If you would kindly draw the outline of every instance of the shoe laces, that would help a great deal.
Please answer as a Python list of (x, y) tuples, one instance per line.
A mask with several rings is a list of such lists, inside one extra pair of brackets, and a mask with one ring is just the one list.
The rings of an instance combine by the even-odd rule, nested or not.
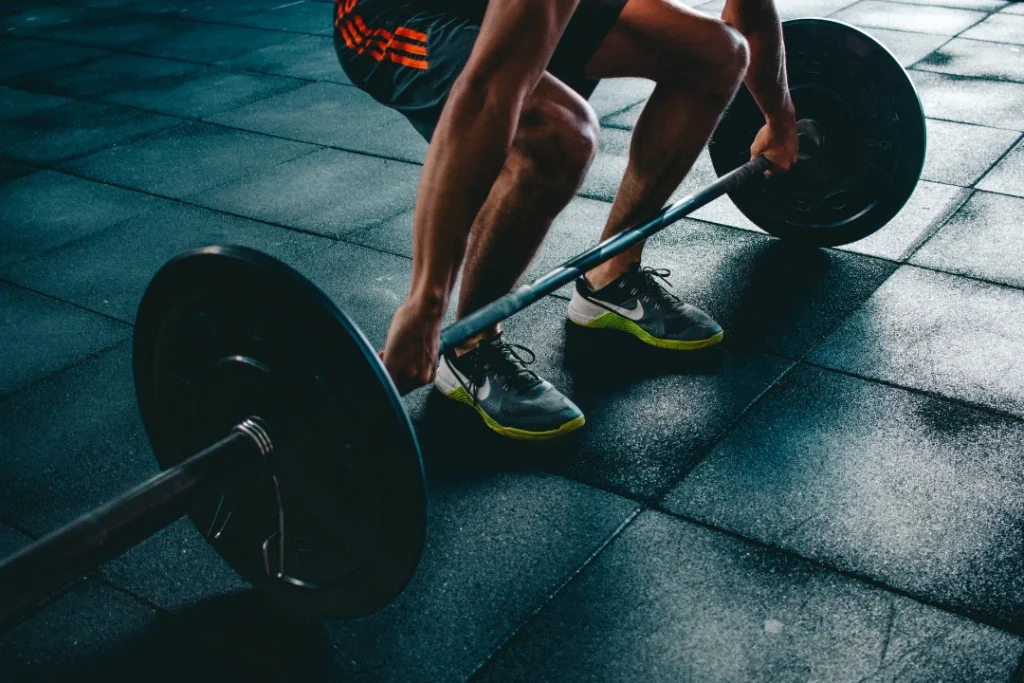
[[(521, 391), (527, 391), (534, 388), (542, 382), (541, 378), (527, 367), (536, 361), (536, 355), (528, 348), (518, 344), (504, 342), (499, 339), (483, 341), (477, 348), (478, 353), (471, 353), (464, 356), (468, 361), (467, 376), (477, 388), (481, 385), (485, 376), (492, 372), (499, 378), (505, 390), (515, 389)], [(529, 356), (524, 358), (519, 352)]]
[(668, 278), (672, 272), (668, 269), (660, 269), (648, 267), (642, 267), (637, 271), (630, 294), (638, 297), (645, 303), (653, 300), (656, 310), (663, 305), (674, 308), (682, 304), (682, 300), (668, 289), (672, 285)]

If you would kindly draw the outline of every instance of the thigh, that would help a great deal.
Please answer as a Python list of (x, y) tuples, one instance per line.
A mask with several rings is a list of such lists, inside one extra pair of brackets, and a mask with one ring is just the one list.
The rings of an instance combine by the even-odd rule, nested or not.
[(717, 63), (720, 57), (725, 26), (720, 20), (683, 5), (679, 0), (628, 0), (615, 23), (586, 66), (587, 75), (592, 78), (638, 77), (658, 81), (679, 78), (679, 73)]
[(421, 134), (429, 141), (453, 83), (466, 64), (480, 29), (480, 17), (468, 12), (431, 9), (442, 4), (343, 2), (337, 3), (334, 40), (339, 61), (352, 82), (379, 102), (403, 114)]
[[(477, 1), (442, 3), (357, 2), (341, 0), (336, 6), (335, 45), (341, 65), (354, 84), (383, 104), (403, 114), (420, 134), (429, 142), (454, 82), (465, 66), (478, 36), (486, 3)], [(610, 16), (606, 8), (622, 4), (626, 0), (583, 0), (589, 5), (573, 18), (547, 72), (524, 105), (515, 145), (522, 148), (537, 137), (539, 122), (546, 117), (558, 116), (586, 120), (593, 115), (585, 100), (593, 88), (584, 74), (584, 65), (614, 21), (617, 10)], [(596, 5), (602, 5), (606, 10), (594, 11)]]

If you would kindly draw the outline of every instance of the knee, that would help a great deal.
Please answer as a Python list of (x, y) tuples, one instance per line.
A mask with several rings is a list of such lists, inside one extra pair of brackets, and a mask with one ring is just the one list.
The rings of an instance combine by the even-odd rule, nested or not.
[(592, 108), (580, 97), (578, 101), (558, 102), (548, 101), (523, 116), (521, 129), (513, 145), (527, 161), (527, 171), (538, 184), (554, 194), (571, 196), (577, 191), (597, 151), (600, 128), (597, 117)]
[(708, 65), (703, 82), (704, 87), (711, 93), (731, 96), (745, 76), (750, 57), (748, 41), (739, 31), (723, 22), (715, 21), (713, 31), (713, 36), (710, 46)]
[(701, 26), (702, 38), (699, 50), (692, 45), (682, 45), (674, 39), (664, 47), (669, 65), (657, 80), (661, 84), (697, 89), (711, 96), (731, 97), (746, 73), (749, 62), (749, 45), (744, 35), (731, 26), (717, 19), (709, 19)]

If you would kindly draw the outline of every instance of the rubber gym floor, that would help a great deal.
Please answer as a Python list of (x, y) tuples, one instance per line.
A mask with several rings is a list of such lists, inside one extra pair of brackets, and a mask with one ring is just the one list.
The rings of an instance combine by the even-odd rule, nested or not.
[[(405, 681), (1024, 681), (1024, 146), (1024, 5), (994, 0), (778, 0), (784, 18), (828, 15), (871, 32), (907, 66), (928, 114), (929, 149), (922, 180), (904, 210), (878, 234), (840, 249), (807, 250), (767, 237), (722, 198), (650, 241), (647, 263), (671, 269), (676, 292), (715, 315), (728, 332), (720, 352), (686, 357), (648, 350), (609, 334), (568, 328), (565, 296), (553, 295), (508, 322), (508, 337), (534, 348), (537, 370), (580, 403), (589, 421), (576, 439), (527, 447), (490, 436), (471, 412), (422, 388), (405, 399), (423, 442), (430, 492), (428, 545), (408, 590), (378, 614), (351, 621), (311, 620), (265, 606), (183, 519), (76, 583), (0, 638), (0, 681), (156, 680)], [(407, 123), (349, 84), (333, 54), (329, 3), (286, 0), (4, 0), (0, 13), (0, 556), (157, 472), (135, 405), (129, 352), (134, 313), (144, 287), (163, 262), (187, 248), (218, 242), (249, 245), (281, 258), (326, 290), (378, 346), (410, 280), (411, 208), (426, 146)], [(592, 99), (603, 126), (599, 155), (577, 199), (563, 212), (531, 270), (536, 275), (595, 242), (624, 166), (630, 133), (651, 87), (641, 80), (603, 82)], [(705, 154), (680, 189), (680, 195), (714, 178)]]

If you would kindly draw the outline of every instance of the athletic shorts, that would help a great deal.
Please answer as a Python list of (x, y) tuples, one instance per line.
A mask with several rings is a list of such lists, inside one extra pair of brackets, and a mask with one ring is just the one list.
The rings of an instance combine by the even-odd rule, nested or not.
[[(479, 32), (488, 0), (336, 0), (334, 41), (340, 63), (352, 82), (380, 102), (402, 113), (423, 137), (430, 141), (452, 85), (465, 66)], [(585, 67), (617, 20), (626, 0), (582, 0), (561, 39), (548, 66), (547, 71), (584, 97), (588, 99), (599, 81), (586, 78)], [(490, 0), (494, 2), (513, 2), (517, 0)]]

